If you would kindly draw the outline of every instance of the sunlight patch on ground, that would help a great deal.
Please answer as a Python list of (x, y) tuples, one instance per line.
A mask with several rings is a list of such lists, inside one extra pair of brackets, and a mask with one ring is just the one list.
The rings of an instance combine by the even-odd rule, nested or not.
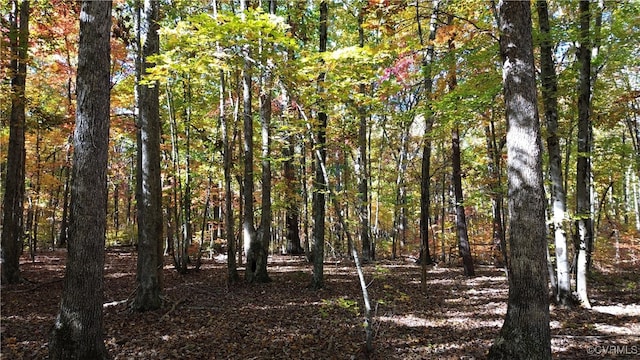
[(488, 282), (489, 283), (502, 283), (506, 282), (507, 279), (503, 276), (479, 276), (477, 277), (471, 278), (466, 281), (467, 284), (471, 286), (486, 286)]
[(400, 326), (408, 327), (412, 328), (423, 327), (438, 328), (436, 327), (452, 326), (456, 327), (464, 323), (465, 329), (493, 327), (501, 327), (503, 319), (475, 321), (471, 321), (473, 318), (473, 314), (467, 312), (451, 314), (450, 318), (445, 319), (439, 318), (432, 320), (417, 316), (413, 314), (389, 316), (383, 316), (377, 317), (377, 320), (383, 322), (390, 322)]
[(618, 316), (640, 316), (640, 304), (630, 304), (628, 305), (620, 304), (613, 306), (593, 306), (591, 310), (598, 312)]
[[(499, 296), (498, 294), (504, 293), (505, 294), (507, 293), (508, 289), (502, 289), (488, 288), (482, 287), (478, 289), (474, 288), (468, 290), (466, 294), (475, 295), (484, 295), (481, 297), (485, 298), (489, 298), (486, 296)], [(485, 286), (487, 285), (482, 285)]]
[(618, 326), (607, 324), (597, 323), (593, 325), (597, 331), (613, 335), (626, 335), (639, 336), (640, 332), (640, 324), (637, 323), (633, 324), (625, 324), (628, 326), (621, 327), (623, 326)]
[(406, 314), (408, 315), (381, 316), (376, 319), (383, 322), (391, 322), (401, 326), (410, 327), (437, 327), (438, 325), (442, 325), (434, 321), (425, 319), (414, 315), (415, 314)]
[(118, 272), (117, 273), (105, 274), (104, 277), (107, 278), (114, 278), (114, 279), (126, 277), (128, 277), (134, 275), (130, 273)]

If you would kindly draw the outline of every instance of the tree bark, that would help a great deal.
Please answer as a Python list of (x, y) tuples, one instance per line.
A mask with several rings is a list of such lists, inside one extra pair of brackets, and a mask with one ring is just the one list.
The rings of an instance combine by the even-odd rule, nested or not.
[(22, 245), (23, 233), (23, 220), (25, 185), (25, 131), (26, 123), (25, 104), (26, 68), (28, 57), (27, 53), (29, 32), (29, 0), (24, 0), (20, 3), (13, 0), (14, 12), (11, 16), (9, 35), (12, 58), (10, 62), (11, 90), (11, 112), (9, 122), (9, 145), (7, 153), (7, 165), (3, 204), (3, 222), (1, 240), (1, 260), (2, 264), (1, 279), (3, 284), (18, 283), (21, 279), (19, 268), (19, 261)]
[(452, 178), (454, 189), (456, 216), (456, 225), (458, 240), (458, 249), (463, 262), (464, 272), (466, 276), (474, 276), (475, 274), (472, 256), (471, 256), (464, 202), (462, 184), (461, 155), (459, 130), (457, 125), (452, 132)]
[[(367, 164), (367, 132), (368, 126), (367, 122), (366, 109), (364, 106), (358, 106), (359, 119), (358, 138), (358, 154), (356, 163), (358, 180), (358, 214), (360, 222), (359, 232), (362, 248), (362, 261), (365, 263), (374, 259), (370, 233), (370, 222), (368, 209), (369, 195), (368, 187), (369, 175)], [(364, 15), (364, 9), (360, 8), (358, 15), (358, 23), (359, 45), (362, 49), (365, 43), (363, 23)], [(359, 91), (364, 97), (366, 90), (366, 85), (361, 83), (359, 86)]]
[(578, 60), (580, 65), (579, 78), (578, 111), (578, 119), (576, 185), (576, 233), (578, 237), (578, 247), (576, 277), (576, 288), (579, 301), (585, 308), (590, 308), (587, 290), (588, 265), (593, 238), (593, 215), (591, 211), (590, 179), (591, 173), (591, 164), (590, 153), (592, 149), (591, 136), (590, 107), (591, 85), (591, 65), (590, 24), (590, 5), (588, 0), (581, 0), (579, 7), (579, 18), (580, 22)]
[(547, 128), (547, 145), (549, 157), (549, 176), (551, 184), (551, 206), (552, 228), (554, 233), (556, 264), (557, 288), (555, 292), (555, 302), (563, 306), (571, 306), (571, 286), (566, 235), (564, 228), (565, 220), (566, 197), (564, 188), (561, 159), (561, 152), (558, 133), (557, 79), (553, 57), (553, 45), (551, 38), (547, 0), (538, 0), (536, 6), (539, 19), (539, 26), (542, 36), (540, 47), (540, 65), (542, 89), (542, 95), (545, 112), (544, 112)]
[(70, 139), (66, 147), (65, 162), (63, 166), (64, 182), (64, 187), (62, 199), (63, 202), (62, 207), (62, 216), (60, 226), (60, 234), (56, 246), (59, 248), (65, 247), (67, 243), (68, 235), (68, 218), (70, 198), (71, 180), (71, 150)]
[[(155, 310), (161, 307), (161, 297), (162, 259), (163, 255), (162, 242), (163, 237), (161, 173), (160, 162), (160, 136), (161, 128), (159, 110), (159, 92), (157, 83), (153, 86), (144, 85), (137, 83), (139, 116), (138, 121), (138, 146), (137, 181), (138, 258), (137, 262), (136, 295), (131, 308), (137, 311)], [(147, 62), (146, 57), (159, 53), (159, 2), (155, 0), (144, 0), (144, 20), (140, 18), (140, 13), (143, 9), (138, 9), (138, 17), (139, 33), (144, 33), (146, 39), (143, 44), (138, 43), (139, 50), (138, 69), (138, 83), (152, 64)]]
[[(261, 136), (261, 161), (262, 175), (261, 173), (262, 187), (261, 195), (262, 204), (260, 224), (255, 239), (254, 243), (250, 244), (250, 250), (247, 256), (247, 270), (252, 269), (250, 282), (260, 282), (262, 283), (271, 281), (268, 275), (267, 264), (269, 246), (272, 234), (272, 223), (273, 217), (271, 205), (271, 179), (272, 175), (271, 166), (271, 121), (272, 113), (271, 109), (272, 95), (271, 87), (273, 82), (270, 68), (273, 64), (266, 63), (266, 68), (262, 70), (260, 77), (260, 114)], [(275, 15), (276, 5), (276, 0), (269, 0), (269, 12)], [(264, 50), (261, 43), (260, 51)]]
[[(317, 131), (317, 142), (315, 145), (320, 155), (319, 158), (314, 157), (314, 184), (312, 206), (313, 228), (312, 232), (313, 242), (313, 274), (311, 286), (316, 289), (324, 287), (323, 271), (324, 251), (325, 219), (325, 194), (328, 188), (328, 184), (324, 177), (323, 170), (323, 166), (326, 161), (326, 137), (327, 115), (324, 111), (324, 105), (322, 100), (319, 100), (319, 107)], [(323, 0), (320, 4), (319, 47), (320, 54), (327, 51), (327, 30), (328, 8), (327, 2)], [(324, 88), (325, 73), (322, 71), (318, 78), (318, 92), (323, 94)]]
[(502, 329), (489, 351), (488, 359), (551, 359), (549, 302), (548, 291), (548, 275), (546, 267), (546, 243), (545, 200), (542, 171), (541, 135), (538, 114), (532, 34), (531, 10), (529, 2), (515, 1), (502, 1), (499, 6), (500, 47), (503, 60), (503, 71), (504, 93), (508, 126), (507, 137), (507, 151), (508, 197), (510, 221), (509, 231), (511, 272), (509, 278), (509, 290), (507, 314)]
[[(245, 45), (242, 49), (243, 56), (245, 57), (242, 79), (243, 95), (243, 149), (244, 153), (243, 194), (243, 233), (244, 249), (246, 260), (245, 280), (250, 283), (254, 280), (253, 275), (257, 268), (257, 263), (250, 256), (253, 251), (252, 247), (261, 246), (257, 243), (256, 230), (254, 224), (254, 189), (253, 152), (254, 148), (253, 133), (252, 94), (252, 67), (249, 57), (251, 56), (249, 45)], [(246, 11), (250, 6), (248, 0), (241, 0), (241, 10)]]
[[(434, 120), (433, 115), (430, 111), (425, 117), (425, 131), (421, 163), (420, 200), (420, 234), (421, 286), (423, 291), (426, 291), (427, 285), (426, 279), (427, 273), (427, 265), (432, 263), (431, 255), (429, 249), (429, 225), (431, 201), (430, 195), (430, 174), (432, 145), (430, 133), (432, 129)], [(437, 22), (440, 0), (432, 0), (432, 13), (430, 18), (427, 48), (421, 64), (425, 83), (425, 87), (426, 101), (431, 102), (431, 94), (433, 90), (432, 65), (435, 51), (433, 43), (435, 39), (437, 28)], [(420, 15), (418, 6), (419, 2), (416, 2), (416, 20), (418, 24), (420, 43), (424, 46), (423, 36), (420, 24)]]
[(110, 55), (111, 1), (83, 1), (81, 6), (80, 23), (80, 35), (78, 51), (76, 126), (74, 136), (74, 158), (67, 263), (60, 309), (50, 336), (49, 359), (109, 359), (103, 338), (103, 295), (104, 253), (106, 224), (107, 190), (106, 178), (108, 154), (110, 102)]
[(505, 229), (503, 221), (503, 200), (501, 160), (502, 144), (499, 147), (496, 138), (495, 128), (493, 119), (490, 119), (489, 124), (485, 126), (485, 131), (487, 139), (488, 161), (488, 169), (491, 179), (490, 187), (492, 206), (492, 228), (494, 247), (494, 251), (500, 254), (500, 260), (495, 259), (498, 266), (503, 266), (508, 275), (508, 260), (506, 248)]
[[(474, 276), (475, 274), (472, 256), (471, 255), (465, 211), (462, 184), (461, 156), (460, 143), (460, 134), (459, 127), (456, 123), (452, 131), (452, 181), (454, 189), (456, 216), (456, 232), (458, 239), (458, 249), (463, 262), (464, 272), (466, 276)], [(449, 72), (449, 91), (453, 91), (457, 85), (456, 66), (454, 62)], [(455, 34), (449, 39), (449, 49), (454, 51), (455, 47), (454, 42), (455, 38)]]

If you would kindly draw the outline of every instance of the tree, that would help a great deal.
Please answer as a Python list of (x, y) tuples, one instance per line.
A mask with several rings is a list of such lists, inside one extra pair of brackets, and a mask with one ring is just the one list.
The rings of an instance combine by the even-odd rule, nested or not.
[[(262, 184), (261, 195), (262, 205), (260, 223), (256, 234), (252, 237), (248, 243), (248, 249), (246, 254), (247, 264), (245, 273), (246, 279), (250, 282), (270, 282), (267, 270), (267, 263), (269, 243), (271, 238), (272, 215), (271, 204), (271, 129), (272, 76), (271, 69), (273, 64), (267, 63), (261, 72), (259, 80), (260, 91), (259, 98), (259, 114), (261, 129), (261, 146), (262, 154), (261, 165), (262, 171), (261, 176)], [(269, 13), (275, 15), (276, 5), (275, 0), (268, 1), (269, 9)], [(260, 46), (259, 55), (266, 49)], [(247, 125), (249, 124), (245, 123), (245, 131), (248, 131)], [(253, 196), (251, 193), (244, 196)], [(251, 130), (251, 137), (253, 134), (253, 130)]]
[[(369, 180), (367, 147), (367, 128), (368, 130), (366, 106), (360, 105), (358, 108), (359, 124), (358, 131), (358, 153), (356, 159), (356, 172), (358, 176), (358, 216), (360, 221), (359, 232), (362, 248), (362, 258), (365, 263), (375, 259), (374, 246), (370, 237), (370, 230), (369, 209), (368, 205), (369, 199), (369, 193), (368, 184)], [(363, 49), (365, 45), (364, 29), (363, 26), (364, 8), (358, 10), (358, 23), (359, 45)], [(359, 83), (359, 91), (363, 97), (366, 93), (366, 87), (364, 83)]]
[(161, 306), (160, 294), (161, 290), (162, 266), (163, 251), (162, 246), (162, 198), (160, 156), (160, 134), (161, 128), (159, 110), (159, 82), (151, 85), (140, 83), (150, 64), (146, 57), (159, 53), (159, 37), (158, 32), (159, 2), (155, 0), (144, 0), (144, 26), (140, 15), (142, 9), (137, 8), (138, 24), (138, 82), (137, 86), (139, 115), (138, 122), (138, 144), (137, 185), (138, 254), (136, 297), (132, 304), (132, 308), (138, 311), (155, 310)]
[[(247, 44), (243, 46), (244, 65), (242, 78), (243, 94), (243, 124), (244, 170), (243, 178), (244, 194), (244, 208), (243, 229), (246, 261), (245, 280), (249, 282), (269, 282), (267, 271), (267, 250), (263, 244), (263, 236), (268, 243), (269, 234), (265, 234), (263, 220), (267, 222), (270, 228), (271, 221), (265, 217), (264, 212), (258, 232), (254, 225), (254, 172), (253, 168), (254, 156), (252, 97), (252, 72), (251, 46)], [(270, 117), (270, 112), (265, 114), (266, 107), (261, 107), (261, 118), (263, 125), (268, 124), (269, 120), (265, 120), (265, 116)], [(242, 0), (242, 11), (249, 11), (250, 4), (248, 0)], [(270, 199), (270, 193), (264, 194), (264, 186), (262, 193)], [(267, 157), (265, 167), (269, 166)], [(269, 167), (267, 177), (271, 176)], [(266, 153), (269, 145), (265, 145)], [(269, 112), (271, 104), (269, 100)], [(266, 184), (268, 190), (270, 185)], [(269, 142), (268, 135), (266, 141)]]
[(1, 279), (3, 284), (20, 282), (19, 262), (23, 232), (23, 209), (25, 189), (25, 136), (26, 118), (25, 109), (26, 101), (25, 96), (27, 55), (29, 31), (29, 0), (24, 0), (20, 3), (15, 0), (12, 3), (14, 12), (10, 17), (10, 25), (9, 36), (11, 56), (10, 63), (11, 89), (11, 110), (9, 124), (9, 147), (7, 157), (7, 165), (3, 204), (3, 225), (1, 239), (1, 258), (2, 264)]
[(499, 4), (500, 49), (503, 60), (503, 75), (506, 116), (509, 127), (507, 134), (507, 167), (510, 223), (509, 230), (511, 265), (507, 314), (501, 331), (489, 350), (489, 359), (551, 359), (549, 316), (548, 281), (546, 267), (546, 246), (545, 201), (542, 172), (541, 138), (536, 95), (535, 73), (531, 27), (531, 11), (529, 2), (515, 1), (504, 1)]
[[(425, 137), (422, 150), (420, 192), (420, 235), (421, 243), (420, 247), (421, 273), (421, 282), (422, 290), (426, 292), (427, 284), (426, 280), (427, 272), (427, 265), (432, 263), (429, 247), (429, 223), (431, 198), (430, 181), (432, 142), (430, 133), (433, 127), (434, 118), (432, 114), (428, 113), (425, 117)], [(425, 93), (427, 97), (426, 101), (430, 102), (433, 88), (432, 69), (435, 50), (433, 43), (436, 36), (438, 12), (440, 4), (440, 0), (433, 0), (433, 9), (430, 18), (428, 40), (426, 51), (421, 64), (425, 85)], [(422, 29), (420, 25), (419, 10), (417, 8), (416, 13), (418, 25), (418, 32), (421, 45), (424, 45)], [(417, 7), (420, 2), (416, 2)], [(430, 109), (430, 103), (427, 108)]]
[(107, 197), (106, 176), (108, 153), (110, 102), (110, 55), (111, 1), (83, 1), (81, 5), (77, 82), (77, 103), (76, 126), (74, 136), (74, 152), (73, 175), (71, 195), (72, 199), (69, 228), (68, 253), (61, 304), (50, 336), (49, 347), (49, 359), (105, 359), (109, 358), (103, 339), (103, 284)]
[(578, 61), (580, 66), (579, 75), (578, 113), (577, 156), (576, 179), (576, 231), (578, 238), (578, 248), (576, 270), (576, 289), (579, 300), (584, 307), (590, 308), (587, 290), (587, 277), (589, 260), (593, 239), (593, 215), (591, 211), (591, 180), (591, 167), (592, 133), (590, 117), (591, 89), (591, 62), (590, 27), (590, 10), (589, 1), (584, 0), (579, 2), (579, 17), (580, 25), (579, 36)]
[[(313, 242), (313, 268), (312, 287), (318, 289), (324, 287), (323, 274), (324, 248), (325, 222), (325, 194), (328, 188), (328, 184), (325, 179), (323, 167), (326, 162), (326, 139), (327, 117), (322, 100), (319, 100), (318, 124), (316, 129), (317, 133), (317, 142), (315, 145), (320, 158), (314, 156), (314, 187), (312, 204), (313, 230), (312, 234)], [(327, 52), (327, 29), (328, 9), (327, 2), (323, 0), (320, 4), (319, 43), (319, 53)], [(322, 71), (318, 77), (318, 92), (322, 93), (326, 74)]]
[[(452, 141), (452, 180), (454, 191), (456, 218), (456, 232), (458, 239), (458, 244), (459, 252), (463, 262), (464, 272), (466, 276), (474, 276), (475, 274), (469, 241), (463, 194), (462, 183), (461, 155), (460, 144), (460, 132), (458, 124), (454, 124), (451, 137)], [(453, 92), (457, 86), (457, 78), (456, 73), (457, 69), (456, 60), (453, 60), (450, 66), (448, 77), (449, 92)], [(455, 31), (448, 41), (448, 45), (452, 55), (455, 55)], [(449, 14), (449, 23), (453, 21), (453, 16)]]
[(540, 45), (540, 69), (541, 73), (542, 97), (547, 128), (547, 147), (549, 155), (548, 171), (551, 184), (551, 206), (552, 228), (554, 233), (557, 276), (557, 287), (554, 291), (556, 303), (569, 307), (571, 299), (571, 286), (567, 243), (564, 228), (566, 197), (563, 182), (560, 146), (558, 132), (558, 122), (557, 79), (553, 57), (553, 46), (550, 29), (548, 7), (547, 0), (537, 0), (536, 5), (542, 39)]

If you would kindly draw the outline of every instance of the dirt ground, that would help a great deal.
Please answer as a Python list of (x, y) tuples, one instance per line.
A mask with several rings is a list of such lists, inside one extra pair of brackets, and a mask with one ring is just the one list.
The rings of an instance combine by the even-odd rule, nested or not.
[[(363, 301), (354, 266), (350, 261), (326, 261), (325, 266), (326, 288), (318, 291), (310, 289), (311, 267), (302, 257), (272, 256), (269, 260), (270, 283), (228, 287), (226, 283), (226, 265), (224, 257), (205, 259), (201, 270), (182, 275), (176, 273), (167, 257), (164, 272), (164, 305), (161, 310), (145, 313), (129, 312), (127, 299), (131, 299), (135, 286), (136, 253), (122, 250), (109, 252), (106, 259), (105, 314), (104, 334), (107, 348), (114, 359), (364, 359)], [(461, 267), (429, 267), (427, 294), (420, 291), (420, 270), (413, 260), (375, 262), (364, 267), (373, 309), (374, 352), (368, 359), (484, 359), (492, 341), (500, 330), (505, 312), (508, 287), (503, 270), (494, 267), (479, 266), (475, 278), (464, 278)], [(633, 261), (617, 267), (596, 267), (589, 285), (593, 310), (551, 308), (552, 346), (555, 359), (640, 358), (640, 262)], [(22, 274), (29, 281), (16, 285), (3, 285), (1, 291), (1, 359), (47, 359), (47, 338), (59, 305), (66, 252), (60, 251), (40, 253), (34, 261), (24, 258), (21, 266)]]

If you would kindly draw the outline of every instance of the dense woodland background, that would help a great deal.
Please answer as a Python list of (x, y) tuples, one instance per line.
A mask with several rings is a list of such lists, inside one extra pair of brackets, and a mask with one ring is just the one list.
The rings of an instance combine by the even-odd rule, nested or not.
[[(376, 278), (399, 276), (402, 282), (422, 282), (422, 293), (432, 293), (439, 267), (460, 266), (472, 280), (476, 269), (489, 283), (499, 276), (509, 263), (505, 107), (499, 21), (496, 3), (484, 1), (252, 1), (131, 1), (114, 1), (111, 13), (110, 122), (108, 150), (106, 247), (118, 251), (106, 260), (123, 263), (128, 251), (153, 252), (165, 262), (154, 281), (180, 287), (194, 269), (215, 271), (232, 289), (241, 269), (248, 283), (277, 281), (322, 289), (323, 260), (335, 263), (326, 280), (331, 284), (342, 260), (363, 260), (365, 276)], [(632, 2), (532, 2), (534, 52), (542, 135), (548, 234), (548, 263), (552, 297), (559, 306), (590, 306), (587, 282), (598, 288), (595, 298), (605, 302), (602, 273), (624, 276), (619, 286), (637, 292), (638, 277), (627, 278), (640, 257), (640, 48), (640, 7)], [(2, 92), (0, 141), (3, 206), (3, 260), (10, 242), (17, 247), (26, 280), (56, 284), (51, 275), (34, 270), (27, 260), (59, 272), (61, 267), (47, 265), (51, 259), (64, 259), (68, 238), (77, 83), (80, 2), (51, 0), (47, 1), (14, 1), (2, 4)], [(390, 282), (373, 291), (374, 299), (415, 304), (417, 295)], [(14, 192), (12, 158), (24, 156), (24, 198), (17, 208), (6, 201)], [(11, 153), (10, 136), (17, 101), (23, 105), (24, 154)], [(352, 311), (362, 295), (357, 290), (333, 300), (315, 300), (322, 311)], [(143, 277), (139, 268), (121, 272), (130, 278), (129, 291), (138, 291), (133, 309), (154, 309), (133, 285)], [(203, 307), (177, 295), (164, 300), (166, 316), (173, 316), (186, 301), (185, 311)], [(17, 340), (3, 324), (3, 353)], [(159, 204), (145, 197), (156, 174)], [(10, 299), (40, 288), (10, 288)], [(23, 98), (19, 93), (16, 74), (26, 74)], [(623, 319), (623, 326), (637, 326), (637, 312)], [(367, 322), (375, 312), (368, 304), (360, 304)], [(283, 272), (283, 261), (296, 263), (293, 275)], [(13, 215), (21, 215), (16, 229), (6, 227)], [(140, 239), (152, 235), (160, 236), (153, 247)], [(6, 277), (3, 262), (3, 287), (21, 277)], [(636, 302), (620, 289), (619, 300)], [(170, 268), (185, 276), (178, 281)], [(155, 97), (156, 108), (144, 106)], [(486, 344), (472, 352), (484, 354)], [(159, 168), (153, 168), (153, 156), (157, 156)], [(159, 114), (155, 131), (152, 115)]]

